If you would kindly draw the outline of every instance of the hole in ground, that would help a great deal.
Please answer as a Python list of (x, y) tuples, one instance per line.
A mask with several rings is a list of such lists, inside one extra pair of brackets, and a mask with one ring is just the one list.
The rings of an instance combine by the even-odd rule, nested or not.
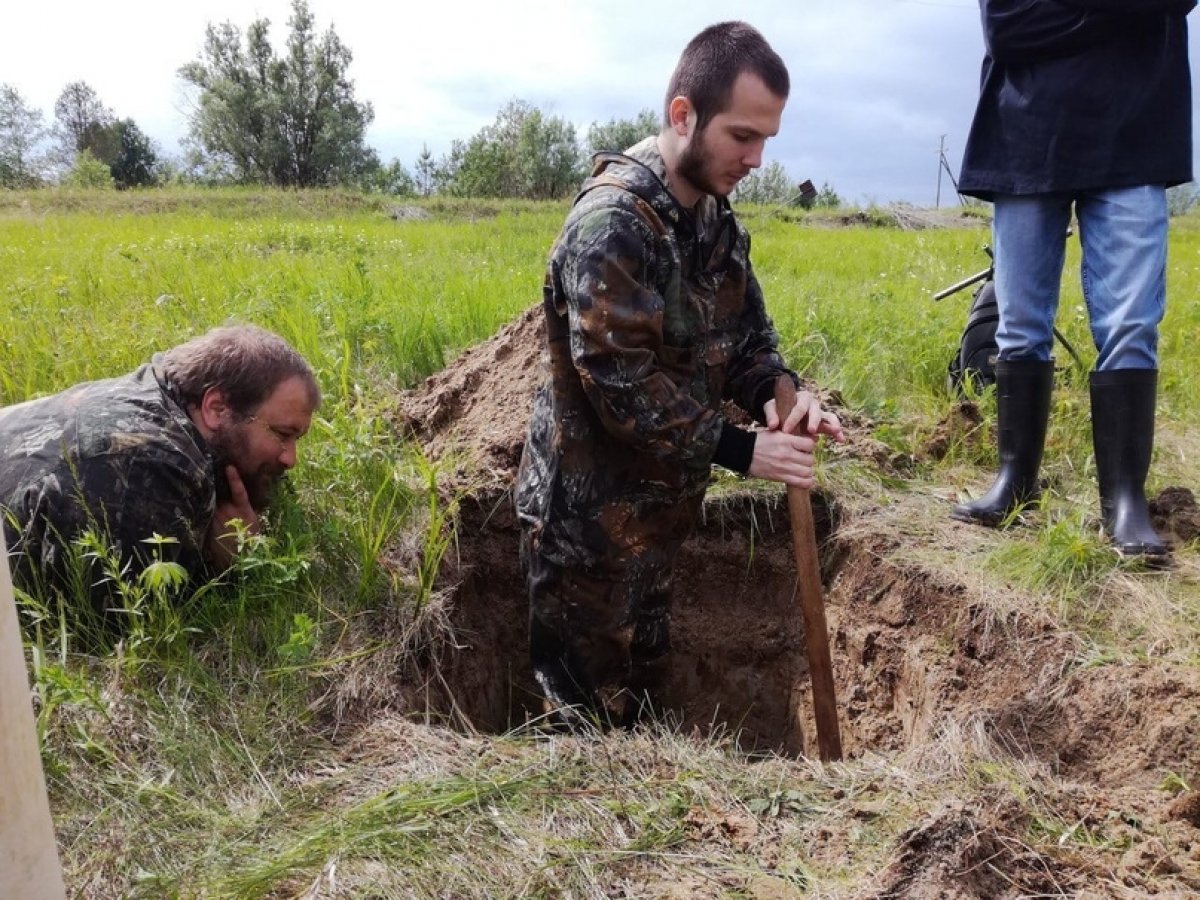
[[(950, 722), (978, 725), (1014, 755), (1040, 759), (1057, 772), (1107, 784), (1154, 783), (1162, 769), (1191, 771), (1200, 765), (1200, 675), (1186, 667), (1080, 667), (1081, 641), (1048, 618), (999, 611), (974, 597), (969, 587), (932, 571), (888, 560), (892, 537), (857, 526), (851, 538), (839, 533), (837, 504), (813, 492), (842, 744), (848, 758), (868, 750), (888, 752), (928, 743)], [(707, 502), (704, 519), (679, 556), (674, 587), (672, 662), (662, 698), (684, 730), (734, 735), (741, 749), (818, 756), (802, 619), (794, 594), (796, 573), (785, 494), (735, 493)], [(541, 716), (541, 704), (528, 663), (526, 592), (517, 554), (518, 528), (508, 495), (496, 489), (462, 501), (457, 554), (444, 565), (444, 625), (449, 634), (425, 642), (423, 652), (393, 670), (395, 693), (385, 704), (429, 719), (500, 734)]]
[[(684, 729), (719, 729), (735, 735), (743, 749), (793, 753), (816, 752), (802, 620), (794, 594), (796, 574), (787, 509), (783, 498), (744, 493), (708, 502), (704, 519), (679, 556), (673, 592), (671, 668), (661, 699)], [(467, 499), (462, 509), (457, 557), (448, 574), (455, 587), (451, 615), (457, 649), (442, 656), (440, 668), (447, 693), (444, 714), (452, 709), (477, 729), (500, 733), (538, 717), (542, 710), (528, 661), (527, 598), (517, 556), (518, 524), (506, 496)], [(813, 508), (825, 582), (837, 575), (840, 544), (831, 538), (835, 516), (824, 495), (813, 493)]]
[[(795, 569), (785, 491), (769, 496), (758, 490), (709, 496), (704, 519), (677, 559), (672, 616), (672, 664), (663, 698), (685, 729), (726, 729), (747, 748), (814, 754), (816, 739), (801, 616), (795, 596)], [(424, 642), (424, 660), (410, 665), (398, 657), (393, 696), (371, 687), (371, 677), (351, 678), (340, 694), (357, 703), (374, 692), (388, 704), (490, 732), (504, 732), (542, 714), (528, 662), (526, 589), (518, 564), (518, 529), (510, 500), (502, 486), (480, 490), (462, 502), (457, 556), (443, 565), (443, 584), (451, 585), (442, 612), (454, 640)], [(828, 499), (813, 493), (814, 519), (820, 544), (844, 751), (899, 745), (930, 722), (928, 666), (913, 648), (942, 640), (937, 616), (910, 614), (909, 609), (931, 606), (956, 616), (959, 602), (952, 589), (929, 599), (924, 586), (881, 564), (871, 548), (839, 537)], [(451, 449), (474, 461), (478, 473), (494, 473), (496, 486), (511, 483), (521, 451), (533, 392), (545, 376), (538, 359), (546, 338), (541, 307), (534, 307), (398, 401), (398, 424), (435, 460)], [(862, 604), (860, 593), (875, 599)]]

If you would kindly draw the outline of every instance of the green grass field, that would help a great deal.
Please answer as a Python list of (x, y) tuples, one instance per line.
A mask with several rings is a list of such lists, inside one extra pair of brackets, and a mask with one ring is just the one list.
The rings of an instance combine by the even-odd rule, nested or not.
[[(771, 878), (791, 891), (835, 892), (879, 866), (907, 811), (938, 796), (936, 767), (925, 757), (907, 774), (877, 758), (835, 772), (802, 762), (743, 765), (720, 740), (666, 735), (554, 751), (527, 737), (438, 736), (396, 724), (349, 740), (312, 715), (340, 640), (356, 615), (384, 604), (425, 604), (445, 541), (436, 472), (386, 424), (395, 397), (538, 301), (544, 260), (567, 208), (562, 204), (423, 203), (428, 219), (391, 218), (388, 203), (350, 194), (183, 190), (140, 194), (0, 193), (0, 404), (12, 404), (80, 381), (126, 373), (160, 350), (226, 321), (252, 322), (282, 333), (314, 364), (326, 397), (270, 534), (248, 550), (235, 585), (189, 592), (165, 606), (148, 601), (135, 639), (98, 652), (88, 624), (27, 596), (22, 602), (39, 729), (64, 864), (72, 896), (596, 896), (620, 874), (643, 886), (690, 869), (678, 846), (700, 810), (751, 809), (784, 848)], [(979, 487), (995, 457), (986, 441), (956, 444), (938, 460), (918, 452), (955, 404), (945, 385), (946, 365), (965, 320), (970, 291), (934, 303), (931, 293), (985, 267), (986, 221), (975, 215), (961, 228), (913, 231), (785, 217), (751, 208), (754, 262), (789, 361), (871, 423), (873, 437), (915, 460), (905, 491)], [(1085, 372), (1066, 366), (1045, 463), (1056, 495), (1042, 529), (992, 556), (1002, 575), (1052, 599), (1084, 598), (1114, 569), (1073, 511), (1092, 495)], [(1162, 330), (1161, 439), (1151, 485), (1195, 484), (1199, 409), (1195, 375), (1200, 351), (1200, 216), (1173, 222), (1167, 318)], [(866, 795), (886, 800), (857, 826), (840, 861), (807, 859), (802, 849), (826, 817), (844, 815)], [(1075, 271), (1079, 249), (1072, 243), (1058, 325), (1089, 362), (1093, 357)], [(1183, 660), (1200, 665), (1196, 587), (1180, 586), (1167, 620)], [(425, 536), (427, 569), (399, 574), (380, 565), (379, 552), (409, 533)], [(1126, 652), (1140, 639), (1107, 620), (1092, 634), (1099, 653)], [(737, 872), (745, 857), (714, 848), (715, 864)], [(854, 472), (830, 473), (833, 490), (855, 491)], [(1023, 777), (980, 755), (997, 780)], [(728, 896), (764, 896), (739, 887)]]

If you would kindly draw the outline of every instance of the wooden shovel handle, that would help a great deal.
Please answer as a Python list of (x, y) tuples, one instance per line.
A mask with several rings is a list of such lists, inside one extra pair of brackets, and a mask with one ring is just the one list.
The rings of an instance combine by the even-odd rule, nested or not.
[(65, 892), (36, 732), (27, 672), (3, 532), (0, 527), (0, 783), (4, 796), (0, 804), (0, 892), (6, 897), (18, 897), (33, 900), (62, 900)]
[[(809, 491), (800, 487), (788, 486), (788, 501), (797, 569), (796, 594), (799, 598), (803, 619), (815, 714), (819, 754), (822, 760), (841, 760), (842, 753), (831, 658), (823, 599), (820, 568)], [(775, 385), (776, 411), (782, 424), (794, 407), (796, 402), (796, 387), (787, 374), (778, 376)]]

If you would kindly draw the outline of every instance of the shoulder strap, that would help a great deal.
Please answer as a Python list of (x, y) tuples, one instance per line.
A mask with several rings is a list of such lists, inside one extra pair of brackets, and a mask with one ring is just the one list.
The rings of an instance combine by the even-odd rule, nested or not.
[(633, 197), (635, 208), (643, 219), (659, 237), (665, 237), (670, 233), (668, 228), (651, 204), (628, 186), (624, 181), (605, 174), (601, 174), (595, 177), (576, 197), (574, 203), (578, 203), (581, 198), (595, 188), (603, 186), (611, 186), (624, 191)]

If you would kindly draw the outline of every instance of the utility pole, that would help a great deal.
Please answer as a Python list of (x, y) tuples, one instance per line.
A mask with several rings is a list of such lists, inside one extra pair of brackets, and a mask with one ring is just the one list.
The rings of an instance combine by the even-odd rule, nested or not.
[(940, 208), (940, 200), (942, 173), (945, 166), (945, 142), (946, 136), (944, 133), (940, 138), (938, 157), (938, 168), (937, 189), (935, 203), (935, 209)]
[(935, 202), (935, 207), (940, 206), (941, 178), (943, 170), (949, 178), (955, 192), (959, 194), (959, 199), (960, 205), (965, 205), (965, 201), (958, 189), (958, 185), (954, 173), (951, 169), (945, 154), (945, 141), (946, 135), (942, 135), (939, 148), (939, 170), (938, 179), (937, 198)]

